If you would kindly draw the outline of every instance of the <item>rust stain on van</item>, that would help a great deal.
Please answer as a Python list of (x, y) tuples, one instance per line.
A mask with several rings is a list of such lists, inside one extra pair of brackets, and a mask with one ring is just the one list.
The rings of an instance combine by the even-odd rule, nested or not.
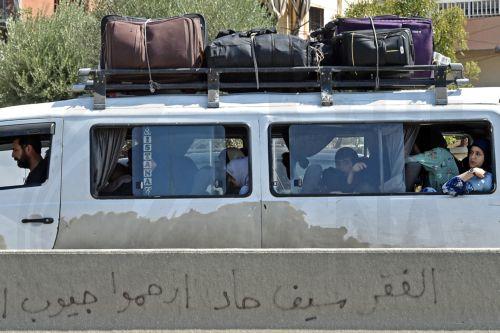
[(84, 215), (69, 219), (61, 218), (58, 235), (55, 244), (55, 248), (201, 248), (260, 247), (261, 238), (260, 231), (260, 206), (253, 203), (223, 205), (214, 211), (204, 214), (191, 209), (180, 215), (170, 218), (164, 217), (154, 220), (139, 215), (135, 212), (128, 212), (118, 213), (101, 211), (91, 215)]
[(263, 209), (264, 222), (263, 223), (263, 247), (284, 248), (296, 248), (300, 247), (319, 248), (363, 248), (370, 247), (369, 243), (363, 242), (353, 237), (346, 237), (348, 230), (345, 226), (335, 227), (330, 227), (312, 226), (307, 223), (306, 218), (306, 213), (295, 208), (287, 202), (274, 202), (271, 204), (265, 203)]

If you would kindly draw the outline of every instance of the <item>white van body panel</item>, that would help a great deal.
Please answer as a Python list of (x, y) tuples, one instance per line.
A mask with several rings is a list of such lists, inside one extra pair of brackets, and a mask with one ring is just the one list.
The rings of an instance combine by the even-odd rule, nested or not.
[[(234, 247), (256, 248), (261, 246), (261, 205), (259, 158), (260, 150), (257, 120), (247, 117), (225, 117), (222, 122), (220, 117), (206, 112), (203, 116), (195, 117), (168, 114), (164, 117), (153, 116), (145, 117), (140, 109), (124, 109), (120, 111), (130, 116), (109, 117), (107, 112), (101, 112), (106, 117), (76, 117), (65, 120), (68, 128), (65, 134), (65, 149), (63, 179), (63, 198), (61, 204), (61, 222), (55, 248), (178, 248), (201, 247), (205, 248)], [(188, 198), (94, 199), (90, 193), (90, 157), (89, 134), (90, 128), (95, 125), (140, 124), (160, 125), (177, 124), (204, 124), (231, 123), (245, 124), (250, 129), (255, 129), (251, 135), (252, 172), (254, 176), (253, 190), (250, 196), (234, 198), (215, 197), (209, 198)], [(86, 141), (71, 139), (84, 137)]]
[[(500, 247), (498, 236), (500, 232), (500, 195), (498, 191), (485, 195), (469, 195), (461, 197), (453, 197), (445, 195), (416, 195), (412, 193), (397, 195), (289, 197), (275, 197), (268, 186), (263, 192), (263, 247), (460, 247)], [(369, 107), (350, 106), (338, 106), (334, 112), (323, 109), (313, 114), (308, 114), (306, 118), (301, 114), (289, 113), (266, 117), (266, 121), (261, 123), (261, 132), (268, 132), (269, 125), (273, 123), (313, 123), (396, 122), (426, 121), (433, 122), (488, 120), (496, 131), (500, 126), (499, 106), (469, 106), (465, 107), (449, 106), (436, 108), (431, 105), (424, 105), (416, 107), (387, 105), (381, 106), (374, 105)], [(269, 159), (261, 160), (261, 170), (270, 170)], [(269, 173), (265, 173), (262, 184), (270, 184)], [(500, 157), (500, 149), (496, 144), (495, 155)]]
[[(149, 248), (172, 247), (184, 248), (271, 247), (500, 247), (500, 194), (496, 191), (483, 195), (470, 195), (457, 198), (444, 195), (417, 195), (409, 193), (400, 195), (285, 197), (274, 196), (270, 190), (269, 126), (274, 123), (324, 123), (427, 122), (488, 120), (493, 127), (492, 139), (498, 138), (500, 125), (500, 88), (473, 88), (448, 92), (448, 106), (433, 106), (434, 96), (433, 91), (411, 91), (364, 93), (339, 93), (333, 95), (334, 106), (321, 108), (319, 93), (280, 94), (276, 93), (257, 93), (222, 95), (219, 109), (207, 109), (207, 95), (167, 95), (115, 98), (108, 98), (106, 110), (93, 111), (91, 97), (29, 106), (5, 108), (0, 111), (1, 124), (29, 121), (35, 118), (47, 121), (60, 117), (64, 122), (64, 135), (61, 139), (62, 159), (59, 163), (61, 197), (59, 230), (54, 248)], [(245, 124), (249, 127), (252, 189), (251, 196), (232, 198), (150, 199), (99, 199), (92, 197), (90, 189), (90, 129), (99, 124)], [(46, 205), (47, 198), (40, 194), (22, 197), (25, 189), (0, 190), (0, 196), (33, 205), (38, 199)], [(12, 248), (6, 236), (14, 229), (6, 227), (0, 231), (8, 248)], [(500, 156), (500, 145), (493, 144), (495, 156)], [(51, 197), (58, 194), (55, 184), (50, 189)], [(51, 174), (57, 164), (51, 161)], [(26, 247), (41, 248), (36, 243)]]

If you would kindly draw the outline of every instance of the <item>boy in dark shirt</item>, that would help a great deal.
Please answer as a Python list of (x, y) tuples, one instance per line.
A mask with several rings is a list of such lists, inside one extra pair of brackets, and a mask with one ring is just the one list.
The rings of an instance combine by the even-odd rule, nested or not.
[(367, 171), (367, 163), (360, 160), (356, 152), (352, 148), (344, 147), (336, 151), (335, 160), (336, 168), (329, 168), (323, 171), (323, 179), (327, 192), (358, 193), (368, 193), (374, 190), (369, 184), (370, 183)]

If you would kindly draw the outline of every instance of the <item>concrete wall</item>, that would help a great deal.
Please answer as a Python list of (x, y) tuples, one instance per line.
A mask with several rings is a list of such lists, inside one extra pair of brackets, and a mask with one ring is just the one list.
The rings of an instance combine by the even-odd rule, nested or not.
[(465, 51), (463, 56), (459, 56), (459, 62), (465, 63), (467, 61), (476, 61), (480, 67), (481, 71), (478, 82), (473, 82), (474, 85), (480, 87), (500, 87), (500, 53), (495, 52), (495, 49), (485, 50)]
[(487, 17), (471, 18), (467, 20), (466, 30), (468, 35), (467, 38), (468, 50), (458, 54), (459, 60), (464, 63), (467, 61), (476, 61), (482, 70), (479, 78), (479, 82), (474, 82), (475, 86), (485, 87), (500, 86), (500, 35), (499, 31), (500, 21), (500, 16), (493, 16)]
[(56, 329), (61, 330), (153, 329), (321, 329), (325, 330), (352, 329), (463, 330), (500, 329), (500, 251), (407, 250), (283, 251), (194, 251), (185, 251), (13, 252), (0, 252), (0, 327), (4, 330)]

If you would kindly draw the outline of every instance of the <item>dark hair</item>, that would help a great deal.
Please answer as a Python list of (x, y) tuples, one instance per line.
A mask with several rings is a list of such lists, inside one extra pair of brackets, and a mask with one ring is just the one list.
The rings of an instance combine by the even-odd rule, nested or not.
[(335, 155), (335, 161), (339, 160), (348, 159), (352, 161), (354, 163), (358, 158), (358, 154), (351, 148), (347, 147), (343, 147), (338, 150)]
[(15, 138), (15, 140), (18, 140), (20, 145), (23, 146), (31, 145), (35, 151), (36, 152), (40, 155), (41, 155), (41, 140), (39, 136), (32, 135), (28, 135), (26, 136), (20, 136)]
[(431, 127), (421, 127), (419, 131), (418, 136), (416, 140), (416, 144), (420, 150), (420, 152), (425, 152), (431, 150), (435, 148), (447, 148), (447, 144), (442, 134), (438, 129)]

